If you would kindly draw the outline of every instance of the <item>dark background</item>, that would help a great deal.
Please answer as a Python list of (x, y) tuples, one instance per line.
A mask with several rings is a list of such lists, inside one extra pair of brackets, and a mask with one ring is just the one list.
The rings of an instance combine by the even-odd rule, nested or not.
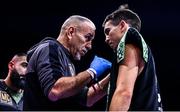
[[(103, 30), (101, 26), (104, 19), (106, 15), (110, 13), (119, 7), (120, 4), (129, 3), (129, 8), (138, 13), (142, 21), (142, 28), (141, 33), (153, 52), (156, 63), (157, 74), (160, 86), (163, 105), (165, 110), (180, 110), (180, 95), (179, 88), (180, 84), (179, 67), (180, 58), (179, 49), (179, 44), (180, 40), (179, 36), (180, 14), (180, 9), (177, 1), (173, 0), (166, 1), (162, 0), (146, 0), (142, 1), (138, 0), (83, 0), (71, 0), (47, 1), (35, 1), (29, 0), (19, 1), (15, 0), (13, 1), (6, 1), (1, 3), (0, 10), (1, 10), (0, 15), (0, 77), (3, 78), (7, 75), (7, 63), (15, 53), (20, 52), (25, 52), (34, 44), (38, 42), (46, 36), (50, 36), (56, 38), (59, 33), (60, 27), (64, 21), (66, 19), (71, 15), (76, 14), (88, 17), (96, 24), (97, 28), (96, 34), (96, 38), (93, 43), (93, 48), (91, 52), (86, 55), (78, 65), (77, 71), (79, 71), (87, 68), (94, 54), (97, 54), (111, 60), (112, 51), (104, 42), (105, 36), (104, 38)], [(105, 98), (92, 107), (87, 109), (91, 110), (95, 109), (97, 110), (101, 110), (104, 108), (104, 104)]]

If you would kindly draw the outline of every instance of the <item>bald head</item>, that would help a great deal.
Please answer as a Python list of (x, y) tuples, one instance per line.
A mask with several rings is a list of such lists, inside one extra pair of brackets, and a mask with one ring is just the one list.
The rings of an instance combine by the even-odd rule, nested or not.
[(63, 24), (61, 28), (61, 33), (65, 33), (63, 32), (70, 27), (76, 27), (81, 30), (82, 27), (81, 26), (85, 23), (90, 23), (91, 27), (95, 30), (96, 28), (93, 22), (89, 19), (85, 17), (78, 15), (72, 15), (74, 16), (70, 16)]

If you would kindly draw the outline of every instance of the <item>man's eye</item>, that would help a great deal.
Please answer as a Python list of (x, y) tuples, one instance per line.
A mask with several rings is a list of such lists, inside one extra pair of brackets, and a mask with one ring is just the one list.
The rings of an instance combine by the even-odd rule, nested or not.
[(84, 36), (86, 40), (86, 41), (90, 41), (93, 40), (94, 36), (93, 34), (89, 33), (88, 34)]
[(108, 28), (109, 29), (105, 29), (105, 31), (104, 31), (106, 35), (109, 35), (110, 29)]
[(90, 36), (85, 36), (86, 40), (88, 41), (92, 40), (92, 37)]
[(29, 65), (27, 63), (23, 63), (21, 64), (23, 67), (27, 67)]

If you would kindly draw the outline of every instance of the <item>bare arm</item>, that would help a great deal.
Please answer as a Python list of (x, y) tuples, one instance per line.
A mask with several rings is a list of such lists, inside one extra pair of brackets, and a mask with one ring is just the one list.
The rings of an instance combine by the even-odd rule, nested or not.
[(91, 106), (99, 100), (106, 95), (108, 83), (110, 78), (110, 74), (109, 74), (99, 82), (89, 88), (88, 94), (87, 97), (87, 106), (90, 107)]
[(56, 100), (61, 99), (69, 97), (74, 95), (78, 92), (86, 85), (91, 81), (91, 76), (87, 71), (83, 71), (85, 72), (82, 72), (75, 76), (71, 77), (62, 77), (56, 81), (56, 82), (53, 86), (49, 93), (48, 98), (53, 101), (58, 101)]
[(142, 70), (144, 66), (144, 62), (142, 58), (141, 57), (140, 49), (135, 46), (130, 44), (127, 44), (125, 48), (125, 57), (123, 61), (119, 66), (118, 76), (116, 84), (116, 88), (111, 101), (109, 110), (112, 111), (126, 111), (128, 110), (130, 105), (133, 92), (135, 82), (138, 75)]

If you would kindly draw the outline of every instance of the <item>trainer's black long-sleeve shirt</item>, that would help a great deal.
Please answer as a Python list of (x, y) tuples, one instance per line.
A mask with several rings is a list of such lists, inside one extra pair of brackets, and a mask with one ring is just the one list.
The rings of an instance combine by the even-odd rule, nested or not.
[(88, 89), (86, 87), (82, 89), (82, 91), (78, 94), (74, 96), (56, 101), (55, 102), (51, 101), (48, 99), (48, 95), (50, 90), (57, 80), (63, 76), (68, 77), (70, 77), (76, 74), (75, 69), (73, 63), (73, 59), (72, 57), (66, 48), (55, 39), (53, 38), (47, 37), (39, 43), (34, 46), (28, 51), (28, 55), (27, 60), (28, 58), (28, 64), (26, 78), (26, 84), (24, 95), (24, 105), (23, 109), (26, 110), (74, 110), (77, 106), (79, 101), (86, 97), (80, 97), (87, 94), (86, 93)]

